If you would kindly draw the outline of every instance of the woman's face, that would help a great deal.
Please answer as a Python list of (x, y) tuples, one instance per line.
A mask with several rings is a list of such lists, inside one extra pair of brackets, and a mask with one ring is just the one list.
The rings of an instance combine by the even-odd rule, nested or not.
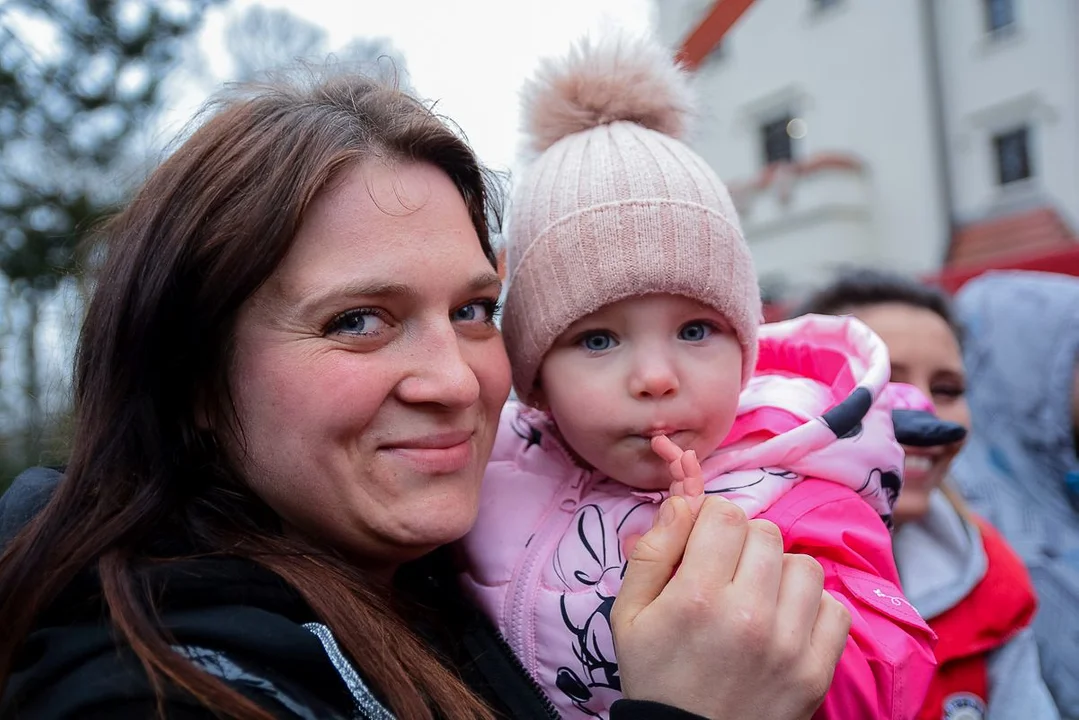
[[(939, 418), (969, 427), (970, 419), (965, 394), (965, 376), (958, 340), (945, 320), (930, 310), (902, 303), (884, 303), (852, 309), (852, 313), (882, 337), (889, 350), (892, 366), (892, 380), (915, 386), (934, 401)], [(907, 455), (903, 488), (894, 510), (894, 519), (897, 524), (920, 519), (927, 512), (930, 491), (940, 485), (962, 443), (933, 448), (905, 448)]]
[(252, 489), (282, 517), (290, 529), (344, 552), (360, 564), (385, 571), (464, 535), (474, 522), (481, 480), (510, 383), (508, 360), (493, 317), (500, 289), (499, 277), (487, 260), (460, 194), (446, 175), (429, 164), (369, 164), (352, 168), (310, 205), (289, 254), (260, 290), (242, 306), (237, 323), (230, 377), (242, 435), (233, 451)]

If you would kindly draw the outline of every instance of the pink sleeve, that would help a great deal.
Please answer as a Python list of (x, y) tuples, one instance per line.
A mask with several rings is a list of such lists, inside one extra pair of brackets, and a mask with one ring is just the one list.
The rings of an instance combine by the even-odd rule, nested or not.
[(803, 481), (761, 516), (780, 526), (788, 552), (812, 555), (824, 566), (826, 589), (849, 609), (853, 619), (850, 634), (830, 689), (814, 720), (830, 720), (872, 718), (904, 720), (916, 717), (937, 664), (932, 653), (936, 637), (898, 588), (898, 575), (893, 558), (890, 533), (871, 507), (851, 490), (837, 484), (811, 479)]

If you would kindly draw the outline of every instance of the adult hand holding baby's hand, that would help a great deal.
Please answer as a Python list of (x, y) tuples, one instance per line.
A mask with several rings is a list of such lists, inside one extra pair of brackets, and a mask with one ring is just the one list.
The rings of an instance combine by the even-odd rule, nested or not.
[(686, 498), (677, 494), (663, 502), (654, 527), (636, 543), (610, 617), (624, 693), (628, 699), (657, 701), (718, 720), (738, 720), (767, 717), (776, 720), (803, 720), (810, 717), (826, 695), (850, 628), (849, 612), (823, 589), (823, 569), (809, 556), (784, 554), (778, 527), (765, 520), (749, 520), (737, 505), (717, 497), (707, 498), (695, 519)]

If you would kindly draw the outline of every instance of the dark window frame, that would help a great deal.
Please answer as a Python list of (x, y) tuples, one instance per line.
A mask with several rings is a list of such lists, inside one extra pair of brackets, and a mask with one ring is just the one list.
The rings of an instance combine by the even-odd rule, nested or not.
[(762, 153), (765, 166), (781, 162), (793, 162), (796, 158), (795, 139), (791, 137), (788, 130), (790, 122), (795, 118), (794, 113), (788, 111), (765, 120), (759, 126)]
[(1031, 158), (1031, 127), (1027, 124), (993, 134), (991, 139), (998, 186), (1003, 187), (1032, 178), (1034, 174)]
[(991, 34), (995, 34), (1008, 32), (1014, 28), (1016, 24), (1015, 0), (984, 0), (985, 22), (986, 31)]

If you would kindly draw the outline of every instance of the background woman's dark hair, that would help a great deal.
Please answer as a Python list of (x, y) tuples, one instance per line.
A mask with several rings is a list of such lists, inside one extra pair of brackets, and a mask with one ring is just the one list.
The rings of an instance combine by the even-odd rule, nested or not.
[(911, 278), (895, 273), (873, 269), (864, 268), (845, 271), (829, 284), (815, 292), (792, 313), (791, 317), (812, 313), (831, 315), (847, 314), (857, 308), (888, 303), (898, 303), (928, 310), (940, 316), (948, 325), (959, 340), (963, 337), (961, 327), (955, 317), (949, 297), (938, 288), (922, 284)]
[(270, 714), (175, 653), (155, 617), (143, 571), (149, 563), (174, 556), (160, 545), (161, 537), (180, 538), (190, 552), (245, 556), (284, 577), (333, 631), (361, 672), (378, 688), (397, 717), (430, 718), (430, 704), (445, 718), (486, 717), (490, 713), (458, 678), (438, 662), (359, 570), (329, 550), (283, 535), (276, 516), (247, 487), (217, 439), (227, 433), (243, 447), (227, 382), (234, 321), (242, 304), (266, 281), (288, 252), (309, 202), (348, 167), (367, 160), (428, 162), (444, 171), (459, 189), (488, 260), (497, 265), (487, 226), (494, 208), (486, 174), (465, 141), (425, 105), (389, 86), (353, 74), (310, 83), (267, 84), (236, 90), (213, 106), (216, 112), (154, 172), (127, 208), (104, 229), (106, 255), (81, 333), (75, 371), (75, 437), (66, 476), (48, 505), (0, 556), (0, 689), (5, 685), (16, 653), (38, 616), (81, 571), (97, 571), (114, 628), (138, 656), (160, 694), (163, 679), (177, 685), (220, 714), (244, 718), (271, 718)]

